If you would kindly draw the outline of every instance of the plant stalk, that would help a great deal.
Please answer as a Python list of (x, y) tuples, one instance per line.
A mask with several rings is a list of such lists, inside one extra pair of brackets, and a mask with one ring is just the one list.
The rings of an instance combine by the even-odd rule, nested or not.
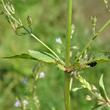
[(65, 72), (65, 80), (64, 84), (65, 82), (64, 87), (64, 96), (65, 104), (65, 108), (66, 110), (70, 110), (70, 82), (71, 74), (67, 72)]
[[(69, 68), (70, 60), (70, 44), (71, 30), (71, 26), (72, 12), (72, 0), (68, 0), (67, 9), (67, 20), (66, 35), (66, 48), (65, 63), (65, 67), (68, 68)], [(70, 83), (71, 73), (67, 72), (65, 72), (65, 76), (64, 87), (64, 94), (65, 108), (66, 110), (70, 110)]]
[(69, 66), (70, 60), (70, 44), (71, 30), (71, 26), (72, 12), (72, 0), (68, 0), (68, 4), (67, 9), (68, 7), (67, 11), (68, 9), (67, 14), (67, 21), (66, 34), (66, 50), (65, 63), (66, 68), (70, 67)]

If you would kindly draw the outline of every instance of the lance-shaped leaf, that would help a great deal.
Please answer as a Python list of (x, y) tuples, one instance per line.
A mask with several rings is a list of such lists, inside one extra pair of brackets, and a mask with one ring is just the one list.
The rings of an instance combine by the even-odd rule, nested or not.
[(29, 50), (29, 54), (26, 54), (24, 53), (20, 55), (16, 55), (8, 57), (2, 57), (5, 58), (21, 58), (26, 59), (37, 60), (49, 63), (53, 63), (56, 64), (56, 58), (51, 54), (46, 52), (42, 52), (31, 50)]
[(90, 58), (88, 62), (90, 63), (95, 62), (99, 63), (102, 62), (110, 61), (110, 52), (100, 52), (102, 53), (97, 53), (90, 56)]
[(1, 57), (4, 58), (9, 58), (7, 59), (12, 58), (19, 58), (26, 59), (37, 60), (37, 59), (28, 54), (22, 53), (24, 54), (18, 55), (16, 55), (8, 57)]
[(36, 51), (32, 50), (29, 50), (29, 54), (36, 59), (37, 59), (44, 62), (51, 63), (55, 63), (55, 65), (57, 60), (52, 54), (45, 52)]
[(103, 81), (103, 74), (102, 74), (99, 81), (100, 89), (99, 90), (101, 94), (101, 95), (108, 103), (109, 100), (106, 93)]
[(96, 103), (92, 108), (91, 110), (95, 110), (101, 107), (103, 107), (103, 104), (100, 104)]
[(83, 65), (90, 65), (92, 67), (96, 65), (98, 63), (100, 63), (110, 61), (110, 52), (103, 52), (99, 53), (95, 53), (89, 56), (90, 57), (85, 59), (81, 59), (75, 64), (76, 66)]
[(51, 54), (46, 52), (42, 52), (31, 50), (29, 50), (29, 54), (24, 53), (20, 55), (16, 55), (8, 57), (2, 57), (5, 58), (20, 58), (24, 59), (37, 60), (48, 63), (52, 63), (56, 65), (60, 70), (65, 71), (65, 69), (64, 65), (62, 65), (59, 63), (58, 62), (56, 58), (57, 57), (55, 57)]
[[(110, 108), (109, 104), (104, 104), (103, 102), (99, 102), (97, 103), (93, 106), (91, 110), (110, 110)], [(102, 103), (102, 104), (101, 105), (101, 103)]]

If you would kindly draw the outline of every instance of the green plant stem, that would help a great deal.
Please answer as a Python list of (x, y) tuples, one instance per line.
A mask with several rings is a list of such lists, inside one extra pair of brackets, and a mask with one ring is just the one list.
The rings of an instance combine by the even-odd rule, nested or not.
[(37, 37), (26, 28), (23, 26), (22, 26), (30, 35), (40, 43), (46, 48), (54, 55), (55, 55), (55, 56), (59, 62), (63, 65), (63, 61), (59, 58), (57, 54), (44, 43)]
[[(67, 25), (66, 29), (67, 27), (66, 36), (66, 48), (65, 63), (65, 67), (68, 68), (69, 68), (70, 58), (70, 43), (71, 29), (71, 25), (72, 11), (72, 0), (68, 0), (67, 9)], [(67, 72), (65, 72), (65, 76), (64, 87), (64, 96), (65, 106), (66, 110), (70, 110), (70, 83), (71, 73)]]
[(35, 69), (33, 73), (35, 74), (34, 79), (33, 87), (32, 91), (33, 97), (34, 98), (36, 94), (36, 85), (38, 81), (39, 77), (38, 76), (38, 72), (39, 68), (38, 67), (36, 68)]
[(67, 11), (68, 9), (67, 14), (67, 28), (66, 26), (67, 30), (66, 35), (67, 33), (66, 38), (66, 50), (65, 63), (66, 68), (70, 67), (69, 66), (70, 60), (70, 43), (71, 29), (71, 25), (72, 11), (72, 0), (68, 0), (68, 5), (67, 9), (68, 7)]
[(65, 72), (65, 80), (64, 84), (65, 82), (64, 87), (64, 94), (65, 106), (66, 110), (70, 110), (70, 84), (71, 74), (67, 72)]
[(84, 52), (88, 47), (94, 40), (96, 37), (97, 39), (97, 37), (107, 26), (108, 25), (110, 24), (110, 20), (108, 20), (108, 21), (96, 34), (85, 47), (81, 52), (78, 57), (77, 57), (72, 65), (72, 66), (76, 63), (79, 58)]

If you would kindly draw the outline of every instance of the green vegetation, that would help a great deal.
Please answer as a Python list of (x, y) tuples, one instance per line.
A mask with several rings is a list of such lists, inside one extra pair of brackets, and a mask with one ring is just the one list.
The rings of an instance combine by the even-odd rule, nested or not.
[[(13, 4), (14, 3), (17, 15), (21, 18), (25, 25), (26, 23), (27, 14), (31, 16), (33, 21), (32, 26), (33, 32), (43, 41), (50, 47), (57, 52), (55, 49), (59, 48), (63, 49), (64, 48), (55, 43), (55, 39), (60, 37), (65, 45), (65, 36), (66, 20), (66, 16), (67, 2), (62, 0), (48, 0), (48, 2), (44, 0), (34, 0), (30, 1), (24, 0), (15, 0), (17, 1), (12, 0)], [(11, 109), (18, 110), (14, 106), (16, 99), (16, 91), (22, 98), (25, 94), (26, 96), (32, 95), (28, 92), (26, 90), (22, 84), (22, 81), (26, 75), (29, 81), (28, 86), (33, 83), (32, 70), (34, 66), (37, 62), (35, 61), (30, 61), (19, 59), (13, 60), (15, 59), (1, 59), (0, 62), (0, 110), (13, 110)], [(58, 110), (64, 110), (64, 98), (63, 94), (64, 80), (64, 73), (59, 72), (57, 68), (52, 65), (44, 65), (40, 70), (46, 74), (44, 79), (41, 79), (37, 85), (36, 84), (38, 98), (40, 101), (40, 110), (51, 110), (53, 106)], [(0, 57), (6, 56), (10, 56), (23, 53), (27, 53), (29, 49), (32, 50), (49, 51), (41, 45), (28, 35), (18, 36), (10, 29), (10, 25), (3, 19), (4, 17), (2, 14), (0, 17)], [(80, 10), (81, 5), (79, 1), (73, 3), (73, 22), (75, 26), (75, 32), (73, 35), (74, 39), (72, 39), (71, 43), (78, 47), (80, 52), (82, 50), (89, 40), (93, 37), (92, 30), (92, 25), (89, 25), (90, 19), (88, 21), (88, 16), (83, 14)], [(109, 86), (110, 82), (109, 81), (110, 73), (109, 75), (110, 67), (109, 69), (110, 63), (103, 63), (96, 66), (92, 68), (87, 69), (83, 69), (84, 74), (83, 72), (82, 76), (84, 76), (86, 80), (93, 84), (98, 86), (98, 80), (103, 73), (104, 75), (104, 81), (108, 96), (110, 97), (109, 92), (110, 94)], [(81, 110), (90, 109), (94, 102), (92, 103), (88, 102), (85, 97), (88, 93), (86, 90), (82, 89), (77, 92), (71, 92), (71, 102), (72, 110), (74, 109)], [(109, 34), (106, 34), (108, 29), (105, 29), (103, 33), (92, 43), (90, 49), (96, 51), (100, 52), (104, 50), (108, 51), (110, 50), (109, 43)], [(81, 86), (77, 80), (74, 80), (73, 87)], [(74, 50), (72, 59), (74, 59), (76, 52)], [(106, 22), (102, 18), (102, 26)], [(105, 14), (107, 11), (102, 11), (104, 12), (100, 14)], [(96, 29), (100, 28), (100, 24), (98, 28), (96, 25)], [(83, 15), (82, 20), (80, 14)], [(98, 17), (100, 20), (101, 18), (99, 15)], [(100, 9), (98, 9), (98, 7), (96, 11)]]

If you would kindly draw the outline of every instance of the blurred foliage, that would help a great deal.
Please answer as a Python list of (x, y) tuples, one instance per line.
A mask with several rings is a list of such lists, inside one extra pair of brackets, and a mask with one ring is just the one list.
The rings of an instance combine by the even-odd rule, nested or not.
[[(56, 51), (56, 48), (63, 48), (55, 43), (55, 39), (60, 37), (65, 45), (66, 16), (67, 1), (59, 0), (47, 0), (49, 1), (41, 0), (12, 0), (16, 10), (17, 15), (18, 15), (26, 26), (26, 19), (28, 15), (32, 17), (32, 25), (33, 33), (36, 35), (50, 47)], [(12, 60), (0, 59), (0, 110), (19, 110), (14, 107), (16, 100), (16, 95), (15, 88), (17, 88), (17, 93), (22, 97), (25, 95), (29, 96), (30, 95), (22, 86), (22, 81), (26, 75), (28, 77), (29, 83), (33, 83), (32, 70), (36, 62), (34, 61), (20, 60), (22, 59)], [(92, 25), (90, 20), (90, 16), (85, 13), (90, 13), (90, 10), (97, 12), (91, 13), (92, 14), (98, 15), (100, 25), (95, 26), (97, 30), (107, 21), (107, 16), (102, 17), (102, 15), (109, 14), (105, 9), (101, 7), (99, 8), (93, 4), (98, 4), (94, 1), (90, 0), (90, 2), (86, 2), (82, 3), (81, 0), (73, 0), (73, 22), (75, 26), (75, 32), (71, 41), (71, 46), (75, 45), (79, 47), (79, 52), (93, 36), (92, 31)], [(37, 91), (38, 97), (40, 101), (40, 110), (51, 110), (52, 106), (56, 108), (56, 110), (64, 110), (64, 102), (63, 89), (64, 77), (63, 72), (57, 70), (57, 68), (52, 65), (44, 65), (40, 70), (46, 73), (45, 79), (41, 79), (37, 85)], [(17, 36), (13, 31), (7, 21), (5, 20), (3, 14), (0, 17), (0, 57), (5, 56), (11, 56), (16, 54), (27, 53), (29, 48), (31, 49), (43, 51), (47, 51), (45, 48), (28, 35), (22, 36)], [(109, 69), (110, 63), (104, 63), (98, 65), (94, 67), (83, 69), (84, 74), (83, 72), (82, 76), (86, 78), (89, 82), (97, 86), (99, 78), (102, 73), (104, 74), (104, 81), (106, 89), (108, 94), (110, 94), (109, 81), (110, 73), (109, 75), (110, 67)], [(94, 103), (88, 102), (85, 97), (89, 92), (83, 89), (76, 92), (71, 93), (71, 105), (72, 109), (82, 110), (86, 110), (85, 109), (89, 110)], [(110, 41), (108, 27), (92, 44), (90, 48), (89, 53), (92, 51), (96, 51), (100, 52), (104, 50), (106, 51), (110, 51), (109, 40)], [(73, 87), (81, 86), (80, 85), (77, 80), (73, 80)], [(71, 60), (75, 58), (76, 50), (73, 52), (73, 56)], [(103, 1), (97, 1), (102, 7)], [(2, 8), (0, 5), (0, 10)], [(91, 6), (91, 8), (87, 6)], [(104, 18), (105, 17), (105, 21)]]

